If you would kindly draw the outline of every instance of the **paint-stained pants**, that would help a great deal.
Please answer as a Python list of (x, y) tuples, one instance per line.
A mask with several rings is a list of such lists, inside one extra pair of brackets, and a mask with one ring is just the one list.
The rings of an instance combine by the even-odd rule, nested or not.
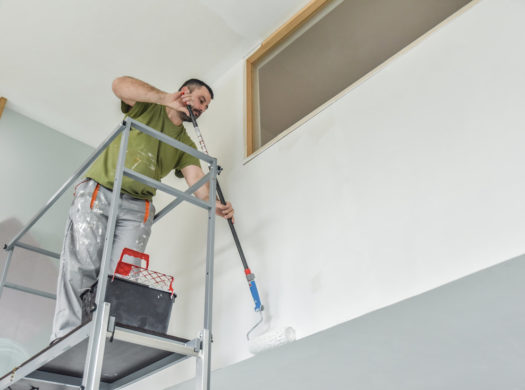
[[(81, 305), (80, 296), (82, 292), (90, 288), (97, 279), (99, 274), (107, 225), (111, 203), (112, 192), (101, 186), (97, 186), (96, 182), (88, 179), (77, 186), (75, 192), (75, 196), (70, 210), (61, 254), (54, 322), (51, 340), (62, 337), (81, 324)], [(110, 274), (112, 274), (121, 255), (123, 248), (129, 248), (140, 252), (144, 251), (151, 232), (151, 228), (155, 211), (152, 203), (132, 197), (126, 194), (120, 194), (120, 206), (118, 210), (110, 267)], [(132, 259), (125, 258), (127, 262), (133, 262)]]

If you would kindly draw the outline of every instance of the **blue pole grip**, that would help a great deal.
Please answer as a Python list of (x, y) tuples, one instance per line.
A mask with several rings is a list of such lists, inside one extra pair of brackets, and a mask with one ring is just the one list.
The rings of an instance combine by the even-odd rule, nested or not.
[(256, 284), (254, 280), (253, 280), (249, 282), (249, 285), (250, 289), (255, 305), (255, 311), (257, 312), (262, 310), (262, 306), (257, 288)]

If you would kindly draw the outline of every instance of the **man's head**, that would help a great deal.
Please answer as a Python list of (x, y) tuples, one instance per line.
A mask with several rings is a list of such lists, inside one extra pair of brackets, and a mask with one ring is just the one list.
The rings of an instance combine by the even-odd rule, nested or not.
[[(179, 91), (183, 91), (186, 93), (191, 93), (192, 97), (192, 101), (191, 105), (195, 116), (197, 118), (207, 109), (210, 103), (214, 96), (213, 92), (210, 86), (198, 79), (188, 79), (179, 89)], [(185, 114), (182, 114), (182, 121), (191, 121), (191, 118)]]

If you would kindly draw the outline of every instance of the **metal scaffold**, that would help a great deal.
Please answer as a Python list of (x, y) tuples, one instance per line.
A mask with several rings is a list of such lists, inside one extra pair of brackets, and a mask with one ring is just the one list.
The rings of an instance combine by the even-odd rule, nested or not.
[[(196, 357), (196, 388), (202, 390), (210, 388), (210, 365), (215, 225), (215, 197), (211, 195), (206, 203), (192, 194), (208, 182), (210, 194), (216, 194), (218, 167), (216, 159), (130, 118), (126, 118), (120, 126), (104, 141), (31, 220), (4, 248), (7, 252), (7, 258), (0, 280), (0, 297), (4, 287), (53, 299), (53, 294), (8, 282), (7, 277), (15, 249), (28, 250), (58, 259), (60, 254), (20, 242), (22, 238), (34, 225), (81, 176), (111, 142), (121, 135), (120, 150), (116, 168), (113, 192), (95, 301), (96, 307), (91, 320), (75, 329), (55, 344), (48, 347), (0, 378), (0, 389), (38, 389), (42, 390), (75, 389), (91, 390), (104, 389), (120, 389), (188, 358)], [(154, 224), (180, 204), (185, 201), (206, 210), (208, 215), (205, 285), (204, 322), (199, 337), (189, 340), (120, 324), (110, 314), (110, 303), (105, 301), (117, 213), (123, 175), (176, 197), (175, 199), (154, 216)], [(125, 167), (126, 149), (131, 128), (142, 132), (209, 164), (209, 173), (185, 191), (181, 191)]]

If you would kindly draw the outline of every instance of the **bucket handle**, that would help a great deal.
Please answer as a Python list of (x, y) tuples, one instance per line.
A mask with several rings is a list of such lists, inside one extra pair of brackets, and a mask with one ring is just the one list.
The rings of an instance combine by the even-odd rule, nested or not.
[(118, 262), (115, 270), (115, 274), (120, 274), (126, 276), (128, 276), (132, 268), (133, 264), (128, 263), (123, 261), (124, 255), (128, 255), (145, 261), (146, 263), (145, 269), (149, 269), (149, 255), (147, 254), (136, 251), (129, 248), (124, 248), (121, 254), (120, 258)]

